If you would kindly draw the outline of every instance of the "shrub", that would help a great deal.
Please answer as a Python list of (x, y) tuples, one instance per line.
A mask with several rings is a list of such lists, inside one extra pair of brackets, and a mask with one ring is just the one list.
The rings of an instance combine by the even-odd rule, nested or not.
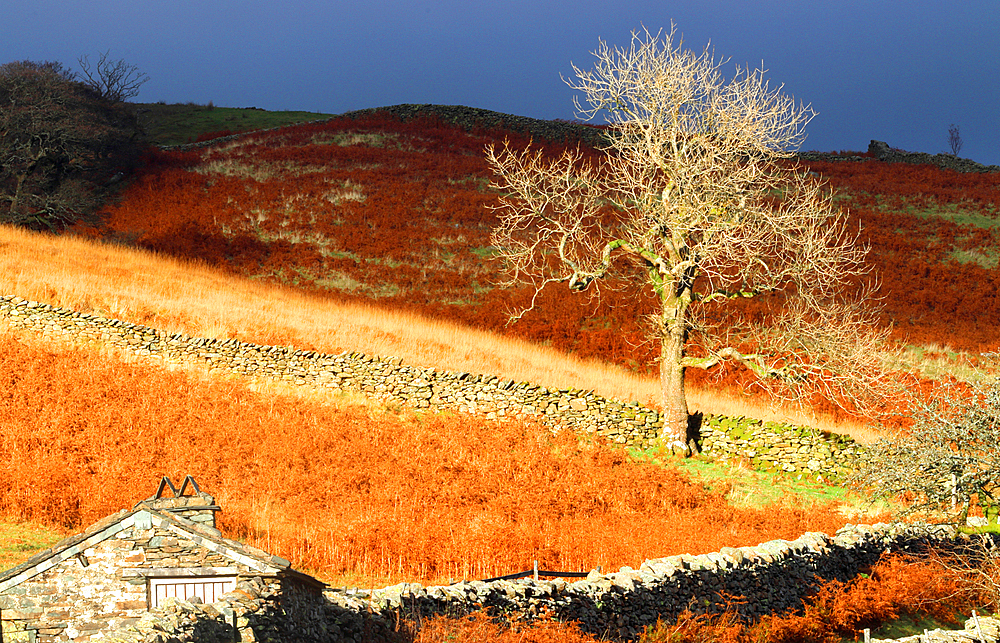
[(95, 89), (79, 81), (59, 63), (22, 61), (0, 65), (0, 221), (38, 228), (61, 228), (90, 214), (101, 201), (108, 188), (133, 168), (139, 154), (138, 125), (134, 115), (123, 103), (110, 100)]

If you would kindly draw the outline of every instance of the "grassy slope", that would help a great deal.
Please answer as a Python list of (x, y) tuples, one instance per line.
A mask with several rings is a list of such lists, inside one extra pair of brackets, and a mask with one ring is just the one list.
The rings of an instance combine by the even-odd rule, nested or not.
[(327, 114), (297, 111), (272, 112), (251, 107), (245, 108), (216, 107), (206, 105), (184, 104), (141, 103), (135, 105), (147, 137), (153, 145), (176, 145), (194, 142), (201, 135), (223, 131), (242, 132), (279, 127), (297, 123), (313, 121), (331, 117)]
[[(532, 381), (549, 387), (593, 390), (608, 397), (651, 403), (658, 398), (659, 380), (603, 361), (578, 358), (543, 345), (405, 311), (381, 309), (365, 302), (343, 302), (293, 288), (241, 278), (212, 267), (120, 246), (93, 242), (69, 236), (51, 236), (0, 225), (0, 292), (78, 310), (192, 335), (296, 347), (334, 353), (352, 349), (370, 354), (401, 356), (407, 363), (456, 371), (487, 373), (518, 381)], [(872, 432), (847, 420), (838, 422), (790, 409), (764, 405), (750, 398), (692, 386), (688, 396), (691, 407), (707, 413), (752, 416), (767, 420), (785, 421), (852, 434), (859, 439), (869, 439)]]
[(0, 520), (0, 571), (16, 566), (36, 553), (49, 547), (67, 535), (61, 530), (56, 530), (51, 527), (32, 523), (13, 523)]

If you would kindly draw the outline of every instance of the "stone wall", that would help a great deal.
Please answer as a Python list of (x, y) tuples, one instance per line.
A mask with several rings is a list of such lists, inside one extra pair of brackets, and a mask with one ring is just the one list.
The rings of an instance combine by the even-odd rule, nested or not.
[(735, 460), (748, 462), (759, 471), (779, 471), (817, 476), (828, 482), (841, 482), (858, 460), (865, 456), (865, 448), (847, 436), (822, 432), (779, 422), (764, 422), (753, 418), (714, 416), (705, 416), (701, 428), (701, 446), (703, 454), (719, 460)]
[(194, 579), (199, 570), (210, 570), (216, 575), (229, 575), (273, 585), (277, 592), (278, 578), (261, 578), (258, 571), (208, 549), (167, 529), (157, 527), (141, 528), (127, 519), (122, 524), (108, 527), (119, 530), (113, 536), (91, 546), (84, 542), (79, 546), (79, 555), (68, 558), (0, 593), (0, 609), (6, 640), (17, 640), (15, 632), (34, 631), (38, 641), (82, 640), (91, 635), (125, 629), (140, 622), (148, 611), (148, 579), (159, 575), (174, 576), (187, 573)]
[[(601, 435), (616, 443), (643, 450), (654, 444), (664, 424), (657, 411), (638, 404), (601, 397), (593, 392), (570, 388), (552, 389), (526, 382), (517, 382), (487, 375), (445, 371), (402, 364), (401, 358), (369, 356), (360, 353), (326, 354), (280, 346), (264, 346), (233, 340), (195, 338), (7, 296), (0, 296), (0, 319), (6, 319), (13, 327), (76, 340), (110, 344), (137, 355), (180, 363), (199, 364), (217, 371), (251, 377), (266, 377), (297, 385), (359, 392), (384, 401), (392, 401), (414, 407), (484, 414), (487, 418), (531, 417), (553, 427)], [(707, 455), (745, 459), (763, 468), (839, 479), (861, 448), (848, 438), (783, 424), (763, 423), (747, 418), (708, 417), (702, 422), (703, 449)]]
[(279, 643), (294, 641), (298, 643), (395, 643), (403, 640), (396, 633), (396, 618), (368, 610), (366, 606), (357, 605), (346, 608), (321, 596), (306, 595), (285, 589), (279, 590), (255, 577), (238, 583), (236, 590), (223, 596), (218, 602), (207, 604), (199, 601), (167, 599), (161, 608), (148, 611), (141, 619), (125, 625), (101, 640), (111, 643), (229, 643), (234, 640)]
[(923, 633), (896, 639), (870, 639), (870, 643), (996, 643), (1000, 638), (1000, 619), (993, 617), (984, 617), (973, 614), (973, 618), (967, 619), (963, 630), (948, 630), (936, 629), (929, 631), (925, 629)]
[(426, 586), (405, 583), (384, 589), (353, 592), (326, 590), (323, 605), (313, 607), (299, 629), (298, 621), (283, 620), (258, 597), (267, 591), (244, 587), (244, 594), (233, 593), (211, 606), (174, 601), (116, 635), (112, 640), (121, 642), (180, 641), (227, 642), (226, 614), (236, 613), (245, 640), (281, 640), (279, 634), (304, 643), (335, 641), (390, 640), (401, 618), (419, 619), (435, 614), (461, 615), (484, 608), (491, 614), (530, 620), (542, 614), (552, 614), (561, 620), (578, 622), (584, 631), (616, 640), (632, 640), (660, 618), (669, 622), (687, 608), (699, 614), (722, 611), (726, 594), (744, 599), (738, 609), (749, 619), (798, 607), (820, 580), (849, 580), (879, 560), (885, 552), (919, 551), (921, 547), (955, 537), (951, 528), (884, 524), (847, 526), (834, 536), (810, 532), (793, 541), (774, 540), (754, 547), (726, 548), (714, 553), (692, 556), (687, 554), (646, 561), (636, 570), (626, 567), (607, 575), (594, 574), (573, 583), (562, 580), (467, 581), (447, 586)]

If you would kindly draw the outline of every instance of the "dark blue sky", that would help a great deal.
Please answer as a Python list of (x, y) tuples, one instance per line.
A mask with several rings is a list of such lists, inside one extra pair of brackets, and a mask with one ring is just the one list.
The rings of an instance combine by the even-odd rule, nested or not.
[(768, 69), (768, 78), (819, 112), (808, 128), (804, 150), (865, 150), (873, 137), (909, 151), (946, 152), (949, 124), (958, 124), (965, 143), (960, 155), (985, 163), (1000, 164), (1000, 6), (996, 0), (900, 0), (754, 1), (720, 0), (607, 2), (552, 0), (439, 0), (429, 3), (401, 0), (306, 1), (214, 0), (3, 0), (0, 4), (0, 60), (57, 60), (75, 68), (77, 57), (110, 49), (112, 58), (126, 58), (151, 76), (136, 101), (198, 102), (223, 106), (334, 112), (401, 103), (458, 104), (541, 118), (574, 118), (572, 92), (559, 78), (571, 73), (570, 61), (589, 69), (600, 37), (613, 44), (628, 44), (631, 31), (644, 25), (653, 32), (675, 21), (688, 46), (700, 52), (710, 40), (718, 56)]

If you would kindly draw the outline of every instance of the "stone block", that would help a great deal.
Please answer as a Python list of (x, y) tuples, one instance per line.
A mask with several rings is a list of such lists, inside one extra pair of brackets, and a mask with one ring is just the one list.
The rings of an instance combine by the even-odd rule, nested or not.
[(147, 608), (147, 600), (127, 600), (115, 603), (116, 610), (138, 610)]

